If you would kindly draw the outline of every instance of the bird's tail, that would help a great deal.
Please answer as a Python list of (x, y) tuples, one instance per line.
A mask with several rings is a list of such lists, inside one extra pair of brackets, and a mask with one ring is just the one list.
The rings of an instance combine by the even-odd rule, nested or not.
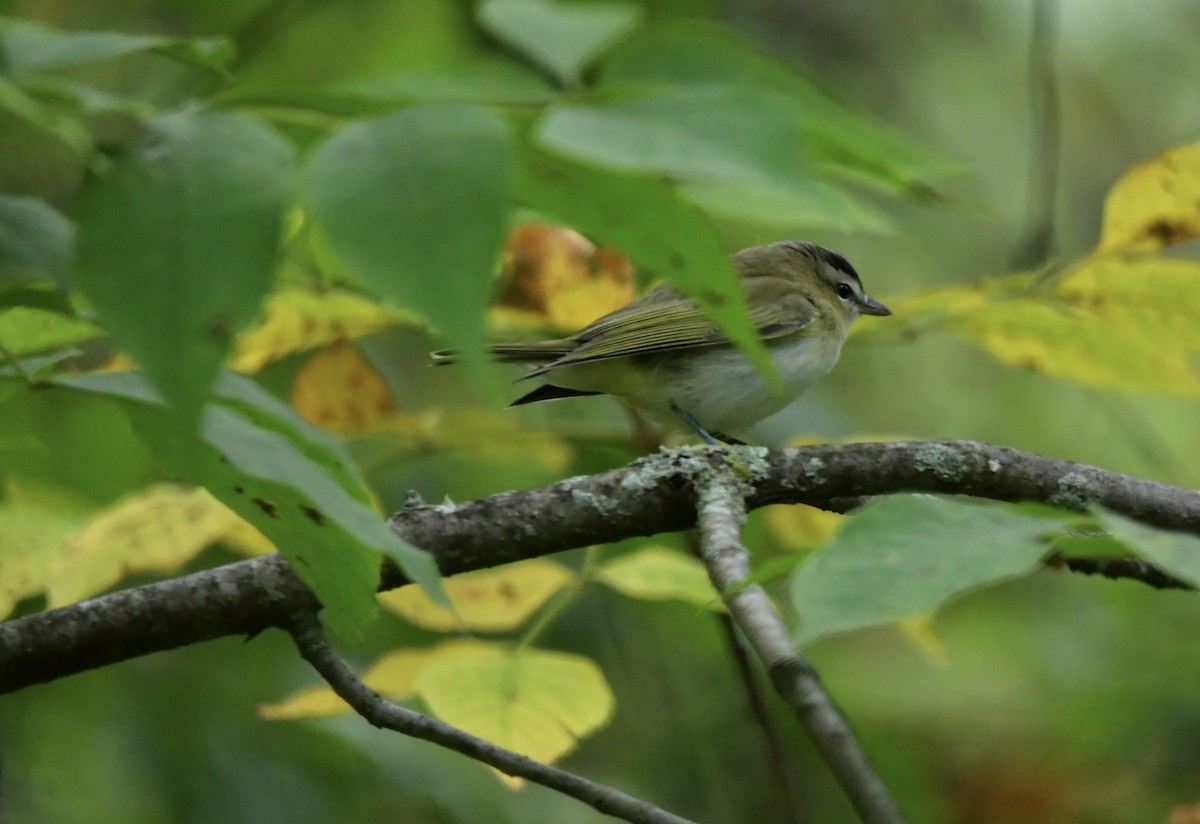
[[(574, 346), (570, 342), (562, 340), (546, 340), (544, 341), (505, 343), (491, 345), (488, 350), (492, 358), (498, 362), (505, 363), (544, 364), (555, 360), (570, 352)], [(460, 360), (459, 351), (450, 349), (433, 351), (430, 356), (435, 365), (448, 365), (456, 363)]]

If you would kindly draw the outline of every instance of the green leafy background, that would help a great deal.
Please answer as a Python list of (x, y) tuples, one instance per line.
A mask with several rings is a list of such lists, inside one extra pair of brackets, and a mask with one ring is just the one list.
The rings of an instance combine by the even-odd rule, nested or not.
[[(677, 535), (587, 550), (439, 584), (427, 558), (382, 526), (412, 488), (431, 501), (460, 500), (618, 466), (645, 450), (619, 406), (599, 398), (502, 412), (512, 375), (477, 356), (489, 336), (541, 334), (488, 312), (510, 229), (533, 219), (557, 221), (631, 260), (640, 285), (666, 277), (700, 301), (749, 356), (759, 358), (723, 256), (748, 244), (801, 236), (841, 250), (896, 317), (862, 321), (835, 372), (797, 404), (757, 427), (755, 441), (861, 438), (876, 433), (987, 440), (1196, 487), (1199, 444), (1200, 156), (1192, 87), (1200, 9), (1184, 0), (1060, 7), (1056, 34), (1061, 133), (1056, 179), (1037, 178), (1028, 96), (1029, 9), (1020, 4), (891, 5), (500, 0), (454, 3), (119, 0), (66, 4), (16, 0), (0, 20), (0, 607), (16, 616), (102, 591), (281, 547), (325, 602), (327, 622), (375, 689), (584, 773), (704, 822), (783, 821), (783, 800), (713, 616), (716, 598)], [(1050, 552), (1142, 555), (1195, 582), (1199, 543), (1100, 511), (1077, 515), (923, 496), (895, 496), (838, 525), (797, 510), (755, 513), (746, 532), (759, 572), (913, 821), (1168, 821), (1196, 805), (1200, 605), (1192, 595), (1068, 575), (1040, 564)], [(318, 688), (280, 632), (164, 653), (7, 696), (0, 704), (0, 798), (13, 821), (401, 820), (419, 822), (608, 820), (535, 786), (516, 791), (461, 757), (366, 727)], [(811, 821), (854, 820), (811, 748), (777, 707)], [(1053, 234), (1045, 255), (1029, 255), (1034, 196), (1052, 187)], [(384, 553), (424, 585), (375, 601), (371, 594)], [(586, 267), (597, 295), (619, 295), (611, 259), (596, 255)], [(428, 369), (429, 349), (463, 349), (465, 370)], [(470, 691), (453, 674), (473, 660)]]

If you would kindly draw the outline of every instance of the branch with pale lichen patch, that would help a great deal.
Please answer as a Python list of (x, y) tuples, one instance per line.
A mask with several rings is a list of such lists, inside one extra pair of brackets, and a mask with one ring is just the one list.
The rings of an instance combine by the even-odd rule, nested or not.
[(746, 513), (745, 500), (732, 470), (719, 466), (697, 476), (697, 507), (702, 556), (712, 583), (722, 595), (730, 614), (765, 667), (776, 690), (810, 734), (862, 821), (895, 824), (905, 820), (890, 792), (876, 772), (843, 715), (824, 688), (814, 669), (797, 651), (765, 591), (756, 584), (737, 589), (750, 574), (750, 556), (740, 540)]
[[(747, 510), (775, 503), (804, 503), (841, 509), (846, 500), (904, 490), (962, 494), (1008, 501), (1043, 501), (1076, 510), (1095, 503), (1155, 526), (1200, 533), (1200, 493), (1094, 467), (973, 442), (939, 441), (814, 446), (775, 450), (745, 446), (732, 452), (745, 470)], [(316, 605), (312, 596), (279, 556), (268, 556), (109, 594), (81, 603), (0, 623), (0, 694), (154, 652), (230, 635), (252, 635), (270, 627), (284, 627), (295, 610)], [(541, 489), (506, 492), (458, 505), (405, 507), (390, 522), (405, 539), (433, 553), (444, 575), (468, 571), (587, 545), (690, 528), (696, 523), (692, 478), (709, 463), (710, 448), (660, 452), (610, 472), (566, 480)], [(406, 582), (390, 565), (384, 571), (384, 587), (391, 588)]]

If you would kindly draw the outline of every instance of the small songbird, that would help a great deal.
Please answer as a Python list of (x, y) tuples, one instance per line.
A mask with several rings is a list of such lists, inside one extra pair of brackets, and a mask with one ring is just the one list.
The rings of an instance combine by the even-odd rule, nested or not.
[[(490, 352), (497, 361), (537, 365), (518, 380), (542, 379), (542, 384), (513, 402), (512, 406), (569, 397), (610, 394), (661, 423), (684, 422), (707, 442), (740, 443), (732, 436), (786, 406), (835, 365), (853, 321), (861, 314), (890, 316), (889, 308), (867, 296), (855, 269), (842, 255), (807, 241), (784, 241), (746, 249), (732, 256), (752, 322), (771, 357), (784, 387), (781, 392), (772, 387), (767, 378), (724, 336), (703, 311), (671, 285), (662, 283), (627, 305), (604, 316), (568, 338), (492, 345)], [(435, 363), (454, 362), (454, 352), (433, 352)]]

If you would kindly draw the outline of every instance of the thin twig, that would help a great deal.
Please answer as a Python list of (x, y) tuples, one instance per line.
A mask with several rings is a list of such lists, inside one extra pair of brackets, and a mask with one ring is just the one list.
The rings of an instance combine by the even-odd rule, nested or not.
[(346, 703), (372, 725), (431, 742), (468, 756), (509, 775), (526, 779), (574, 798), (601, 812), (638, 824), (695, 824), (688, 820), (612, 788), (592, 782), (561, 769), (549, 766), (476, 737), (454, 727), (384, 699), (359, 680), (331, 647), (314, 611), (302, 610), (294, 614), (288, 628), (302, 656)]
[[(778, 693), (788, 703), (809, 733), (862, 820), (868, 824), (895, 824), (906, 821), (891, 793), (870, 762), (846, 720), (823, 687), (813, 667), (797, 653), (783, 623), (761, 586), (752, 585), (724, 598), (731, 615), (766, 668)], [(742, 582), (750, 574), (750, 559), (739, 535), (746, 516), (744, 496), (732, 471), (723, 465), (697, 476), (697, 516), (704, 560), (714, 586), (724, 594)]]
[(1054, 63), (1056, 42), (1057, 0), (1032, 0), (1029, 79), (1031, 115), (1031, 146), (1029, 163), (1027, 224), (1024, 239), (1012, 257), (1015, 268), (1027, 268), (1045, 263), (1053, 250), (1055, 232), (1059, 169), (1059, 147), (1061, 135), (1058, 81)]

